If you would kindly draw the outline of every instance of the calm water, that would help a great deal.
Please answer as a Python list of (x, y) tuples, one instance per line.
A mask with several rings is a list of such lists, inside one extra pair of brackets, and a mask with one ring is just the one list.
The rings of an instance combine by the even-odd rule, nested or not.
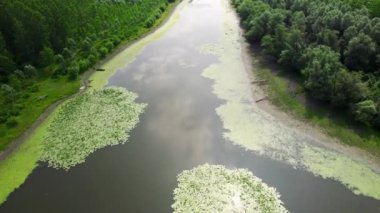
[(214, 109), (223, 103), (212, 93), (212, 81), (201, 77), (202, 70), (211, 64), (218, 62), (216, 57), (200, 55), (195, 48), (203, 44), (217, 41), (222, 34), (222, 14), (218, 0), (194, 0), (181, 11), (181, 18), (171, 30), (162, 38), (147, 46), (137, 59), (126, 68), (120, 70), (110, 79), (109, 86), (121, 86), (139, 94), (139, 102), (148, 103), (148, 107), (136, 129), (132, 131), (128, 144), (105, 148), (91, 155), (85, 163), (74, 168), (67, 172), (41, 166), (33, 172), (22, 187), (11, 194), (7, 202), (0, 207), (0, 212), (49, 212), (82, 212), (170, 212), (173, 201), (172, 193), (176, 185), (176, 175), (182, 171), (205, 163), (225, 165), (230, 168), (247, 168), (270, 185), (276, 187), (280, 193), (287, 209), (293, 212), (380, 212), (380, 201), (355, 195), (338, 182), (321, 179), (301, 170), (295, 170), (289, 165), (259, 156), (234, 145), (222, 138), (223, 126)]

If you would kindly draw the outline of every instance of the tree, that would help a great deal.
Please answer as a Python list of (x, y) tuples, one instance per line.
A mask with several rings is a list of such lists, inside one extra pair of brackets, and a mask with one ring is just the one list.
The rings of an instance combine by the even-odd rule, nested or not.
[(297, 11), (293, 13), (291, 19), (291, 26), (296, 29), (297, 29), (302, 32), (305, 32), (306, 30), (306, 25), (307, 21), (305, 15), (302, 11)]
[(70, 80), (76, 80), (79, 74), (79, 68), (78, 64), (75, 63), (73, 64), (68, 68), (67, 72), (69, 76), (68, 76)]
[(329, 101), (333, 95), (335, 88), (335, 83), (338, 72), (342, 69), (342, 65), (339, 59), (339, 54), (335, 52), (330, 48), (326, 46), (318, 46), (314, 48), (308, 48), (305, 52), (302, 57), (306, 64), (305, 68), (301, 71), (306, 79), (304, 83), (306, 89), (311, 92), (313, 96), (320, 100)]
[(277, 58), (279, 58), (281, 53), (285, 48), (285, 44), (284, 42), (286, 39), (288, 35), (287, 28), (283, 25), (277, 25), (275, 32), (273, 36), (269, 35), (264, 36), (261, 41), (261, 45), (268, 54), (272, 55)]
[(16, 70), (16, 65), (13, 61), (11, 57), (11, 55), (7, 50), (5, 41), (1, 33), (0, 34), (0, 82), (4, 80), (8, 74), (10, 74), (15, 68)]
[(55, 56), (54, 52), (51, 48), (47, 47), (43, 47), (45, 48), (40, 52), (39, 57), (39, 64), (41, 67), (45, 67), (50, 65), (54, 63), (55, 61)]
[(359, 33), (359, 35), (353, 38), (349, 41), (348, 46), (345, 52), (344, 53), (345, 59), (345, 63), (348, 68), (355, 70), (363, 70), (367, 71), (371, 69), (370, 68), (371, 59), (373, 60), (375, 52), (376, 52), (376, 45), (371, 38), (367, 35), (363, 33)]
[(362, 81), (362, 74), (357, 72), (351, 72), (351, 73), (344, 69), (341, 69), (337, 74), (334, 84), (334, 91), (331, 100), (333, 106), (344, 107), (348, 106), (351, 104), (356, 103), (365, 99), (369, 97), (370, 93), (367, 83)]
[(290, 67), (293, 67), (297, 69), (301, 69), (303, 65), (301, 61), (300, 60), (304, 50), (306, 46), (303, 33), (297, 29), (291, 29), (291, 31), (287, 34), (285, 39), (283, 42), (284, 48), (281, 52), (279, 60), (280, 63)]
[(340, 52), (339, 37), (338, 39), (339, 32), (335, 30), (326, 29), (322, 29), (317, 35), (317, 43), (321, 45), (325, 45), (328, 46), (334, 50), (338, 52)]
[(242, 1), (239, 5), (237, 9), (240, 15), (243, 20), (247, 19), (249, 15), (251, 15), (254, 10), (255, 6), (254, 3), (255, 5), (254, 1), (250, 0), (242, 0)]

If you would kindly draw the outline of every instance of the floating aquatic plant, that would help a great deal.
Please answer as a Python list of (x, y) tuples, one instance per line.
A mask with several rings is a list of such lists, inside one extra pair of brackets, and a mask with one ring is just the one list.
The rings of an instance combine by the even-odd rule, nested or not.
[(175, 213), (190, 212), (233, 212), (275, 213), (288, 212), (283, 206), (278, 194), (274, 188), (268, 186), (246, 169), (237, 169), (231, 170), (227, 169), (223, 166), (206, 164), (190, 170), (186, 170), (178, 175), (178, 186), (174, 191), (174, 198), (175, 202), (172, 206)]
[(137, 95), (122, 88), (106, 88), (104, 89), (91, 91), (77, 96), (63, 105), (57, 115), (48, 128), (47, 133), (43, 140), (42, 145), (41, 160), (47, 162), (51, 167), (68, 169), (71, 167), (84, 162), (86, 157), (95, 151), (106, 146), (115, 145), (126, 142), (129, 136), (129, 132), (135, 127), (139, 120), (139, 116), (143, 111), (146, 105), (135, 103)]

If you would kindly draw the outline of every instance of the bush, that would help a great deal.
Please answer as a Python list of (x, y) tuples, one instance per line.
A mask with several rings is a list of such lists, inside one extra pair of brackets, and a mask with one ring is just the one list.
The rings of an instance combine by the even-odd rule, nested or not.
[(107, 48), (106, 47), (102, 47), (99, 49), (100, 57), (103, 58), (104, 58), (108, 53), (109, 52)]
[(30, 92), (34, 93), (39, 91), (39, 89), (38, 85), (34, 84), (35, 85), (31, 85), (28, 89)]
[(79, 74), (79, 68), (78, 64), (75, 63), (69, 67), (67, 71), (68, 72), (68, 76), (70, 80), (76, 80)]
[(154, 16), (150, 16), (152, 17), (149, 17), (145, 24), (146, 27), (149, 28), (153, 26), (155, 22), (155, 20), (156, 20)]
[(8, 112), (1, 112), (0, 115), (0, 123), (6, 123), (10, 116)]
[(16, 108), (17, 107), (12, 107), (12, 109), (10, 111), (10, 115), (13, 116), (18, 116), (20, 113), (20, 109)]
[(90, 66), (90, 63), (88, 59), (83, 59), (79, 61), (78, 64), (80, 72), (81, 73), (82, 73), (87, 70)]
[(98, 58), (96, 51), (95, 53), (90, 54), (88, 58), (87, 58), (90, 64), (91, 65), (95, 64), (97, 62)]
[(6, 126), (9, 128), (13, 128), (17, 126), (18, 124), (19, 123), (15, 120), (17, 119), (11, 118), (7, 120), (9, 121), (6, 122)]
[(121, 43), (121, 39), (117, 36), (115, 36), (112, 38), (112, 42), (114, 46), (116, 46), (120, 44)]
[(109, 52), (114, 48), (114, 45), (112, 41), (109, 41), (105, 43), (105, 47), (107, 48)]
[(38, 73), (36, 68), (34, 66), (27, 64), (29, 65), (25, 65), (24, 68), (24, 74), (28, 77), (32, 77), (37, 76)]
[(356, 120), (360, 122), (369, 126), (373, 121), (377, 112), (375, 104), (372, 100), (367, 100), (358, 103), (353, 106), (353, 113), (355, 117)]

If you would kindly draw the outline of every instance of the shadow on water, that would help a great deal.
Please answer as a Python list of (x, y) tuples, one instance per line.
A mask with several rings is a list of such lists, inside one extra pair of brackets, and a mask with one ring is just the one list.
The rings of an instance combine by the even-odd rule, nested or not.
[(202, 44), (216, 41), (222, 33), (221, 13), (218, 2), (214, 0), (193, 0), (181, 13), (181, 20), (169, 31), (165, 37), (147, 46), (141, 54), (126, 68), (121, 69), (110, 79), (109, 86), (121, 86), (139, 94), (138, 102), (148, 103), (148, 108), (141, 117), (141, 121), (132, 132), (129, 142), (123, 145), (106, 148), (98, 151), (89, 157), (85, 163), (75, 167), (67, 172), (41, 166), (33, 172), (22, 187), (14, 192), (0, 209), (0, 212), (100, 212), (170, 212), (173, 201), (172, 193), (177, 184), (176, 175), (182, 171), (205, 163), (226, 165), (231, 168), (247, 168), (270, 185), (276, 187), (281, 194), (286, 207), (292, 212), (380, 212), (380, 202), (373, 199), (355, 195), (338, 182), (322, 179), (302, 170), (296, 170), (286, 164), (262, 157), (233, 144), (223, 138), (223, 124), (214, 109), (224, 103), (212, 93), (212, 81), (201, 76), (202, 70), (214, 63), (219, 63), (215, 57), (200, 55), (195, 48)]

